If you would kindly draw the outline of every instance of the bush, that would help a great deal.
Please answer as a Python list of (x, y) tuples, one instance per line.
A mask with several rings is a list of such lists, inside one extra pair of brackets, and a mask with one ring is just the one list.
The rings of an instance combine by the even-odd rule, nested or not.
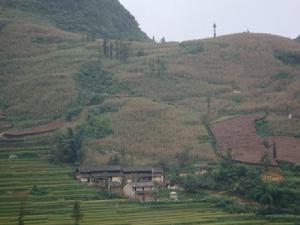
[(198, 54), (204, 52), (205, 49), (204, 48), (202, 45), (203, 44), (187, 43), (181, 43), (180, 46), (181, 47), (183, 48), (185, 53), (192, 54)]
[(77, 128), (74, 132), (71, 128), (68, 128), (67, 131), (63, 132), (56, 133), (56, 134), (52, 141), (52, 146), (50, 150), (50, 161), (56, 163), (66, 163), (73, 164), (80, 163), (83, 159), (82, 144), (83, 136), (83, 132)]
[(79, 71), (74, 75), (74, 79), (78, 90), (78, 100), (79, 104), (84, 105), (97, 105), (102, 103), (107, 95), (107, 91), (114, 83), (111, 74), (107, 72), (102, 69), (100, 64), (96, 62), (91, 62), (82, 65)]
[(70, 109), (72, 110), (68, 111), (65, 117), (66, 122), (67, 121), (70, 121), (75, 117), (79, 115), (81, 113), (82, 109), (81, 107), (77, 107), (79, 108)]
[(30, 195), (37, 196), (43, 196), (48, 194), (48, 193), (47, 189), (43, 188), (40, 188), (35, 185), (34, 185), (31, 191), (30, 190)]
[(292, 78), (292, 75), (286, 72), (280, 72), (276, 73), (272, 75), (272, 79), (288, 79)]
[(292, 65), (299, 65), (300, 63), (300, 52), (293, 52), (281, 51), (279, 50), (274, 52), (274, 57), (281, 61), (285, 64)]
[(81, 124), (77, 127), (78, 130), (82, 130), (81, 131), (86, 138), (94, 138), (98, 139), (103, 138), (113, 133), (112, 125), (110, 120), (108, 118), (101, 116), (94, 116), (88, 115), (87, 119)]

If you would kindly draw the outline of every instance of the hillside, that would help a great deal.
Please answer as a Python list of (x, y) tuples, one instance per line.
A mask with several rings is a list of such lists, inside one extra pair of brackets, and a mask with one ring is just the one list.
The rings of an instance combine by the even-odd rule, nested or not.
[(295, 40), (300, 43), (300, 36), (298, 36)]
[[(134, 158), (136, 163), (147, 164), (160, 161), (178, 160), (182, 151), (187, 151), (196, 160), (215, 160), (216, 156), (208, 133), (200, 119), (209, 112), (211, 120), (233, 115), (259, 113), (267, 112), (279, 117), (279, 121), (287, 121), (289, 112), (296, 116), (299, 110), (300, 65), (299, 58), (300, 45), (291, 39), (265, 34), (237, 34), (208, 39), (177, 43), (158, 44), (149, 42), (124, 42), (129, 48), (127, 63), (104, 56), (102, 48), (103, 40), (87, 41), (80, 33), (63, 30), (59, 26), (41, 19), (32, 9), (1, 7), (0, 62), (1, 73), (0, 96), (0, 107), (6, 116), (5, 126), (10, 125), (12, 133), (23, 133), (19, 129), (35, 127), (57, 119), (62, 119), (76, 115), (76, 124), (84, 122), (88, 115), (110, 120), (113, 132), (102, 139), (91, 138), (85, 144), (86, 162), (106, 163), (114, 154), (126, 155), (126, 162)], [(292, 128), (299, 122), (290, 124), (281, 131), (282, 135), (297, 136), (297, 129)], [(1, 4), (21, 4), (21, 1), (1, 1)], [(44, 1), (37, 1), (27, 6), (36, 7)], [(292, 135), (290, 130), (296, 130)]]
[(56, 0), (52, 1), (42, 0), (0, 0), (0, 8), (17, 10), (25, 13), (32, 14), (42, 20), (49, 22), (55, 26), (66, 31), (81, 33), (85, 34), (88, 33), (94, 34), (98, 36), (115, 39), (136, 40), (142, 41), (148, 39), (145, 33), (141, 31), (134, 17), (120, 4), (118, 0), (91, 0), (87, 1), (81, 0)]
[[(0, 225), (14, 225), (18, 219), (32, 225), (47, 224), (51, 225), (72, 224), (72, 211), (75, 201), (79, 201), (84, 216), (80, 224), (92, 225), (135, 224), (254, 224), (299, 224), (300, 189), (299, 168), (300, 159), (300, 46), (295, 40), (267, 34), (243, 33), (178, 43), (155, 43), (147, 40), (146, 35), (140, 31), (134, 18), (115, 0), (0, 0), (0, 201)], [(155, 203), (138, 203), (93, 186), (75, 180), (78, 164), (91, 166), (119, 164), (123, 166), (135, 166), (148, 165), (164, 168), (166, 183), (155, 194), (159, 201)], [(170, 199), (171, 190), (165, 188), (172, 180), (178, 184), (178, 202)], [(275, 173), (280, 177), (280, 183), (271, 182)], [(96, 39), (86, 37), (96, 33)], [(269, 169), (271, 164), (279, 167)]]

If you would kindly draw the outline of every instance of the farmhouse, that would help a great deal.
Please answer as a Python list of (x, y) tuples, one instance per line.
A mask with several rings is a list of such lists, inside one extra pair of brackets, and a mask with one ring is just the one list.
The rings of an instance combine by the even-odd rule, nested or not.
[[(113, 166), (106, 166), (98, 167), (84, 166), (76, 169), (76, 179), (83, 183), (87, 183), (90, 185), (98, 187), (106, 190), (113, 193), (121, 194), (126, 192), (122, 189), (128, 185), (131, 185), (134, 193), (135, 194), (128, 194), (127, 196), (134, 196), (134, 199), (147, 200), (147, 198), (153, 198), (147, 196), (154, 195), (149, 193), (149, 184), (152, 183), (153, 187), (165, 184), (164, 183), (164, 174), (163, 170), (159, 168), (155, 168), (147, 166), (133, 166), (129, 167)], [(139, 185), (145, 192), (144, 194), (140, 193)], [(126, 193), (130, 193), (128, 191)], [(126, 187), (129, 188), (129, 186)]]
[(124, 195), (130, 198), (131, 199), (139, 200), (143, 202), (148, 201), (157, 201), (157, 189), (155, 185), (152, 181), (147, 181), (149, 182), (137, 182), (128, 184), (124, 186)]

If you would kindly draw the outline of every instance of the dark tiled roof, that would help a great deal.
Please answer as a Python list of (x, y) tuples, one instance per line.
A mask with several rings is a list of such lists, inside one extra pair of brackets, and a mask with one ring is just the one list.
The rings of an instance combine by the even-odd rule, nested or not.
[(132, 186), (134, 188), (138, 188), (151, 187), (155, 187), (154, 183), (152, 182), (135, 182), (137, 183), (133, 183)]
[(133, 166), (129, 167), (124, 167), (123, 170), (124, 173), (135, 173), (140, 172), (145, 173), (149, 172), (147, 173), (163, 173), (163, 170), (159, 168), (155, 168), (148, 166)]
[(121, 167), (119, 166), (103, 166), (99, 167), (89, 166), (83, 166), (79, 168), (79, 172), (82, 173), (86, 173), (107, 172), (119, 172), (121, 171)]
[(123, 168), (120, 166), (103, 166), (99, 167), (91, 166), (83, 166), (79, 168), (78, 167), (78, 172), (82, 174), (87, 173), (96, 173), (115, 172), (134, 173), (163, 173), (163, 170), (159, 168), (155, 168), (148, 166), (137, 166), (123, 167)]

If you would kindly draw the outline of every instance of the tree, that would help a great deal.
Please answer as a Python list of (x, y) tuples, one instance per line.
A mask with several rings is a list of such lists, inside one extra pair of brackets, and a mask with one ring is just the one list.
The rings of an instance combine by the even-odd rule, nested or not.
[(208, 119), (210, 116), (210, 112), (211, 100), (211, 96), (208, 96), (207, 99), (207, 115)]
[(82, 220), (84, 215), (81, 212), (81, 208), (80, 203), (81, 202), (77, 201), (75, 202), (74, 202), (72, 215), (71, 216), (75, 223), (73, 224), (78, 225), (79, 225), (81, 220)]
[(166, 43), (165, 37), (162, 37), (161, 41), (159, 42), (163, 44), (164, 43)]
[(228, 148), (226, 151), (227, 155), (227, 158), (230, 160), (234, 159), (233, 158), (232, 152), (232, 148)]
[(115, 41), (115, 56), (116, 60), (119, 60), (120, 59), (119, 48), (119, 44), (120, 46), (119, 41)]
[(102, 46), (104, 55), (106, 57), (110, 56), (109, 55), (108, 42), (108, 41), (105, 37), (103, 40)]
[(188, 162), (190, 158), (190, 152), (189, 148), (186, 147), (183, 151), (177, 154), (176, 157), (178, 159), (179, 165), (182, 169), (183, 168), (188, 165)]
[(25, 205), (23, 201), (22, 201), (19, 208), (18, 224), (19, 225), (24, 225), (25, 224), (24, 221), (24, 211)]
[(54, 139), (53, 142), (53, 147), (51, 150), (51, 161), (56, 162), (64, 163), (75, 164), (82, 161), (83, 156), (82, 149), (82, 141), (83, 131), (79, 129), (78, 128), (75, 132), (70, 128), (68, 128), (66, 133), (58, 133)]
[(93, 41), (93, 43), (96, 39), (96, 34), (93, 30), (90, 34), (91, 41)]
[(109, 51), (109, 58), (112, 59), (113, 59), (114, 53), (113, 55), (114, 51), (114, 46), (113, 42), (110, 42)]
[(277, 159), (277, 149), (276, 142), (273, 142), (273, 158), (276, 159)]
[(268, 171), (271, 164), (271, 161), (268, 153), (267, 152), (262, 156), (261, 161), (261, 162), (264, 168), (265, 173), (266, 172)]
[(112, 157), (111, 155), (110, 161), (109, 159), (108, 165), (120, 165), (122, 161), (121, 161), (120, 157), (116, 154), (115, 153)]
[(119, 48), (119, 53), (120, 61), (127, 63), (125, 62), (127, 62), (130, 55), (130, 44), (128, 43), (121, 42)]

